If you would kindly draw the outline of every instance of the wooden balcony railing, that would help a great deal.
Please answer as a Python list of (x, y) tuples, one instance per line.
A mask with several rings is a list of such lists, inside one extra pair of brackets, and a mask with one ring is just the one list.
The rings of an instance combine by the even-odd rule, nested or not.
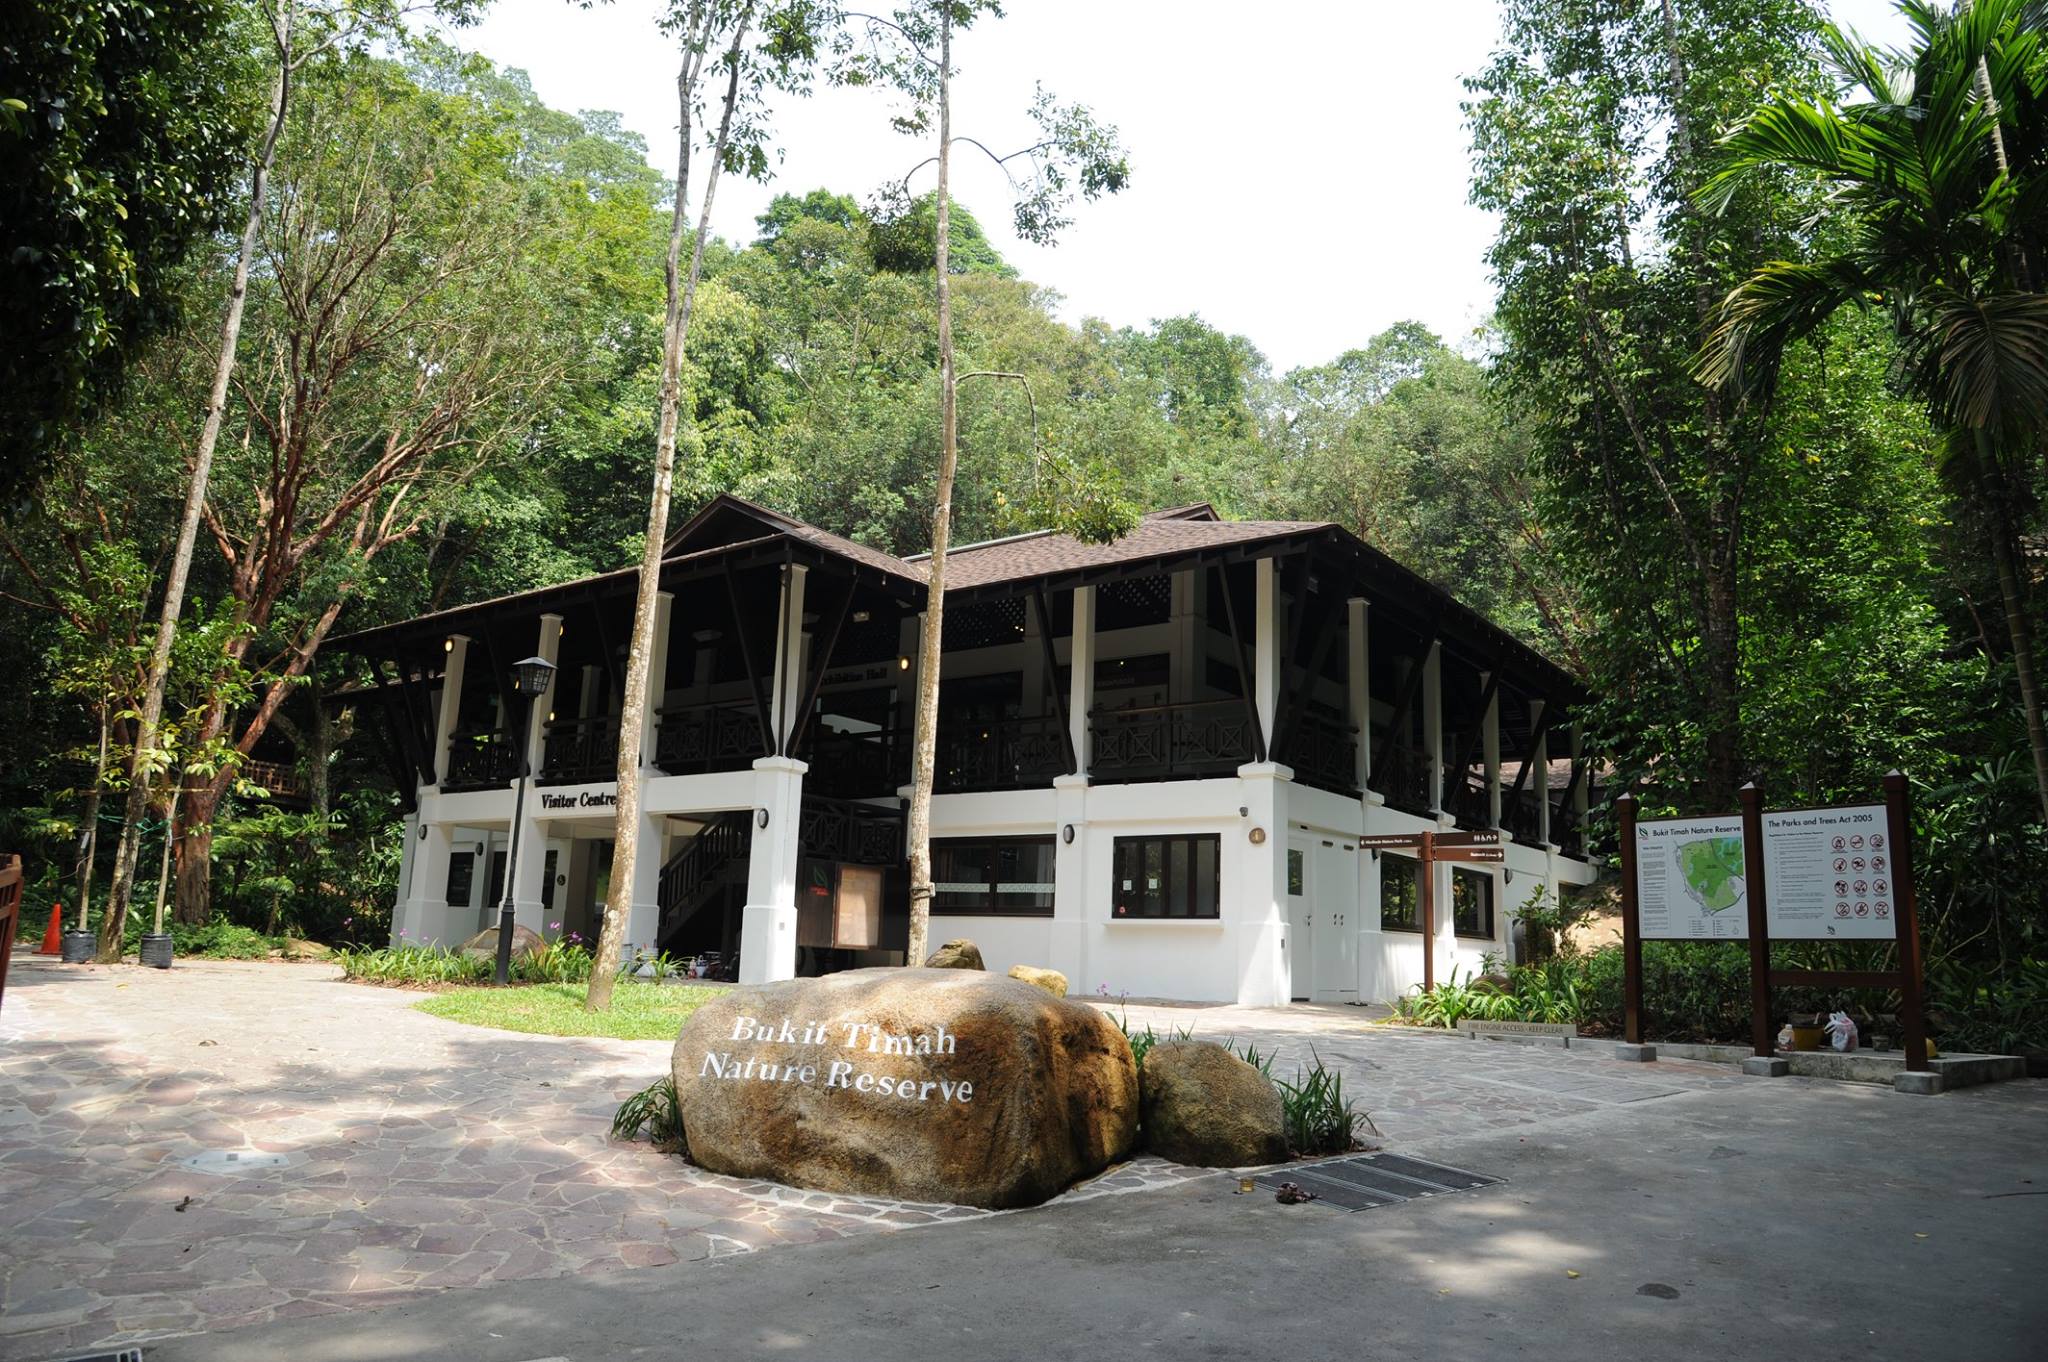
[(666, 774), (677, 775), (749, 769), (754, 761), (765, 754), (758, 717), (753, 709), (727, 705), (699, 704), (667, 707), (660, 710), (654, 764)]
[(489, 729), (485, 730), (458, 730), (450, 737), (446, 778), (440, 784), (444, 791), (463, 791), (499, 788), (510, 784), (520, 768), (520, 753), (514, 736), (509, 730)]
[(1113, 710), (1097, 710), (1089, 717), (1094, 749), (1090, 773), (1106, 783), (1122, 780), (1154, 780), (1226, 775), (1253, 759), (1250, 723), (1241, 700), (1220, 700)]
[(1358, 738), (1358, 729), (1313, 713), (1304, 713), (1297, 717), (1295, 731), (1288, 740), (1287, 749), (1278, 759), (1293, 769), (1296, 781), (1336, 792), (1355, 796), (1359, 793), (1356, 769)]
[(543, 731), (543, 749), (539, 782), (545, 784), (597, 782), (615, 779), (617, 770), (619, 735), (619, 720), (615, 715), (548, 722)]

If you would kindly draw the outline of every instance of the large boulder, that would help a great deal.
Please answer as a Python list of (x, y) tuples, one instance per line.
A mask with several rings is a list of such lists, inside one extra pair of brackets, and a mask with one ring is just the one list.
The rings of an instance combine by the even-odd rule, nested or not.
[(1174, 1162), (1207, 1167), (1241, 1167), (1281, 1162), (1288, 1157), (1284, 1110), (1278, 1090), (1266, 1074), (1215, 1043), (1182, 1040), (1156, 1042), (1146, 1054), (1141, 1077), (1143, 1134), (1147, 1150)]
[(964, 938), (946, 941), (925, 960), (925, 968), (981, 971), (986, 969), (982, 956), (973, 940)]
[[(486, 958), (495, 960), (498, 947), (499, 931), (496, 926), (475, 935), (463, 943), (459, 949), (462, 954), (471, 958)], [(541, 935), (522, 925), (515, 925), (513, 930), (512, 959), (523, 959), (547, 944)]]
[(1009, 977), (1042, 989), (1057, 998), (1066, 998), (1068, 991), (1068, 981), (1064, 974), (1055, 970), (1019, 964), (1011, 967), (1007, 973)]
[(676, 1090), (691, 1158), (711, 1171), (831, 1191), (1001, 1209), (1037, 1204), (1126, 1156), (1137, 1141), (1138, 1079), (1127, 1040), (1104, 1013), (1013, 980), (971, 970), (866, 969), (734, 989), (705, 1004), (685, 1023), (672, 1056)]

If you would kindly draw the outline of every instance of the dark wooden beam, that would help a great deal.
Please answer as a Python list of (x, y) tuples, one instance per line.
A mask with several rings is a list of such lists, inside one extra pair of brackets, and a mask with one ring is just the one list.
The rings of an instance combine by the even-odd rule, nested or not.
[[(1298, 731), (1301, 713), (1306, 712), (1335, 637), (1334, 618), (1344, 596), (1331, 588), (1312, 593), (1319, 599), (1313, 615), (1307, 611), (1308, 601), (1302, 601), (1304, 618), (1299, 633), (1313, 642), (1304, 672), (1285, 689), (1295, 696), (1294, 703), (1288, 703), (1283, 695), (1284, 722), (1276, 721), (1275, 751), (1277, 760), (1284, 760)], [(1302, 585), (1305, 591), (1313, 571), (1302, 573)]]
[[(1254, 676), (1235, 608), (1231, 578), (1228, 565), (1217, 568), (1222, 582), (1226, 621), (1233, 644), (1244, 707), (1252, 736), (1255, 761), (1263, 763), (1267, 760), (1267, 749), (1258, 712), (1253, 682)], [(1256, 587), (1254, 578), (1254, 609), (1256, 609)]]
[(1050, 615), (1043, 589), (1033, 589), (1032, 601), (1041, 647), (1047, 689), (1051, 695), (1056, 719), (1060, 730), (1068, 772), (1078, 771), (1078, 758), (1065, 707), (1065, 698), (1058, 683), (1058, 670), (1049, 625)]
[(831, 657), (850, 614), (856, 585), (849, 579), (833, 610), (821, 613), (821, 620), (829, 617), (830, 623), (819, 646), (813, 648), (812, 665), (800, 708), (794, 717), (785, 752), (793, 756), (799, 750), (810, 725)]
[(393, 709), (386, 692), (385, 703), (378, 705), (385, 740), (379, 744), (388, 773), (392, 779), (405, 813), (417, 812), (417, 788), (419, 783), (417, 770), (409, 772), (409, 764), (402, 753), (401, 740), (393, 719)]
[[(1516, 779), (1503, 810), (1503, 822), (1511, 822), (1513, 814), (1519, 810), (1525, 782), (1529, 776), (1538, 747), (1549, 728), (1557, 707), (1546, 703), (1541, 715), (1531, 727), (1519, 764)], [(1544, 784), (1542, 798), (1548, 799), (1547, 770), (1543, 774)]]
[(736, 579), (729, 563), (723, 577), (732, 614), (734, 631), (740, 645), (743, 665), (754, 697), (758, 723), (764, 752), (773, 753), (777, 751), (775, 736), (772, 729), (767, 700), (748, 636), (746, 618), (740, 604)]
[(1456, 765), (1459, 781), (1458, 802), (1461, 810), (1469, 799), (1469, 784), (1465, 778), (1472, 762), (1483, 749), (1485, 714), (1498, 692), (1501, 673), (1501, 665), (1497, 661), (1488, 670), (1488, 680), (1482, 690), (1477, 709), (1477, 718), (1471, 735), (1462, 749)]
[[(416, 785), (435, 783), (438, 779), (438, 766), (423, 759), (418, 730), (413, 726), (410, 716), (401, 709), (403, 692), (395, 678), (387, 682), (381, 660), (373, 665), (372, 671), (377, 683), (377, 689), (385, 710), (387, 723), (399, 738), (405, 758), (412, 766)], [(393, 660), (394, 670), (402, 670), (402, 663)]]
[[(590, 607), (599, 650), (608, 684), (614, 692), (620, 694), (623, 708), (623, 683), (617, 669), (617, 665), (603, 621), (601, 604), (594, 590), (587, 598)], [(635, 607), (637, 612), (637, 597)]]
[(1394, 735), (1403, 731), (1414, 702), (1420, 692), (1426, 673), (1429, 656), (1438, 639), (1436, 629), (1433, 624), (1423, 635), (1415, 656), (1415, 662), (1390, 717), (1386, 731), (1387, 741), (1373, 743), (1371, 768), (1368, 774), (1368, 788), (1383, 793), (1387, 775), (1392, 769), (1386, 759), (1387, 749), (1393, 745)]

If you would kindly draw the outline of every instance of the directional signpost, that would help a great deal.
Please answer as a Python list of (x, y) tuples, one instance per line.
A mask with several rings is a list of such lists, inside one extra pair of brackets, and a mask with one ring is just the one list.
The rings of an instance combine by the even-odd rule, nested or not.
[(1361, 836), (1358, 845), (1367, 850), (1403, 850), (1413, 852), (1421, 866), (1419, 904), (1423, 942), (1423, 986), (1426, 991), (1434, 987), (1433, 963), (1435, 932), (1433, 865), (1438, 861), (1474, 864), (1501, 864), (1507, 858), (1500, 830), (1450, 833), (1428, 832)]

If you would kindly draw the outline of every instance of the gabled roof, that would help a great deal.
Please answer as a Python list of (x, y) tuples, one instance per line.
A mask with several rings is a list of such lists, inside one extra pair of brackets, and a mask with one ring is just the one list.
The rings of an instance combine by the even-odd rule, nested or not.
[(766, 533), (783, 534), (873, 569), (920, 584), (928, 578), (926, 570), (887, 553), (730, 494), (721, 494), (670, 534), (664, 548), (665, 559), (750, 540)]
[[(1088, 543), (1068, 535), (1046, 532), (959, 546), (947, 553), (946, 591), (966, 591), (1078, 571), (1136, 564), (1195, 552), (1283, 539), (1328, 527), (1318, 522), (1270, 521), (1222, 521), (1210, 507), (1204, 506), (1146, 516), (1127, 536), (1106, 544)], [(1182, 513), (1200, 510), (1208, 513), (1202, 516)], [(923, 565), (928, 555), (913, 561)]]

